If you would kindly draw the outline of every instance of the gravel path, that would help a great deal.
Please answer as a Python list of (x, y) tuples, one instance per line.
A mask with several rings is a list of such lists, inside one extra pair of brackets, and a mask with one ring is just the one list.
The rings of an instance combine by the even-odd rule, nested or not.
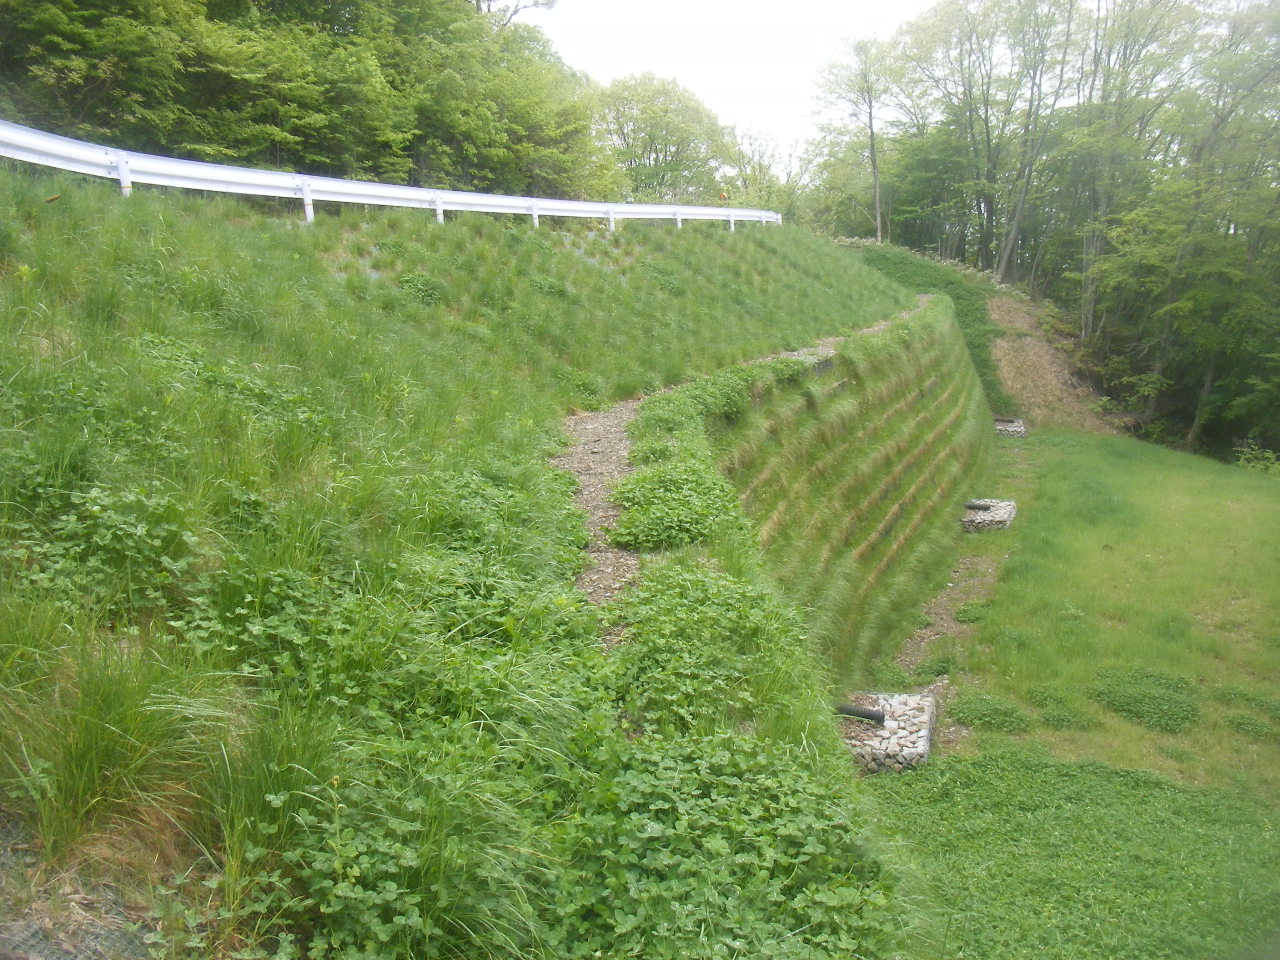
[[(566, 420), (565, 429), (572, 439), (571, 445), (551, 460), (551, 465), (569, 472), (579, 481), (574, 503), (587, 513), (589, 540), (587, 547), (588, 564), (575, 582), (592, 603), (602, 603), (614, 597), (639, 571), (639, 554), (612, 546), (607, 542), (606, 533), (621, 512), (609, 499), (618, 480), (632, 472), (628, 460), (630, 445), (627, 429), (643, 398), (624, 401), (605, 410), (573, 414)], [(802, 359), (816, 365), (834, 356), (847, 337), (829, 337), (805, 348), (773, 354), (750, 362), (761, 362), (786, 357)], [(880, 331), (914, 311), (907, 312), (860, 331), (858, 335), (869, 335)], [(920, 295), (917, 310), (929, 301), (929, 295)]]
[(587, 566), (577, 579), (576, 584), (593, 603), (601, 603), (611, 598), (634, 577), (639, 567), (639, 554), (612, 546), (606, 541), (606, 530), (617, 518), (619, 511), (609, 498), (615, 484), (630, 471), (628, 463), (630, 443), (626, 428), (635, 415), (641, 400), (635, 399), (622, 402), (604, 411), (577, 413), (566, 420), (566, 430), (573, 439), (571, 446), (550, 461), (552, 465), (572, 473), (579, 483), (574, 498), (575, 504), (586, 512), (589, 535)]

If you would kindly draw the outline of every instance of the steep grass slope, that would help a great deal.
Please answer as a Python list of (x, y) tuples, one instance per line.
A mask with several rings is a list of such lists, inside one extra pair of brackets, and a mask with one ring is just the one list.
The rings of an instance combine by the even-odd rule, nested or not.
[(749, 515), (757, 526), (768, 569), (791, 601), (810, 610), (810, 625), (828, 650), (838, 680), (866, 679), (871, 664), (884, 653), (891, 634), (936, 578), (931, 571), (955, 546), (958, 513), (970, 476), (982, 466), (992, 433), (990, 413), (948, 300), (937, 296), (884, 331), (847, 340), (830, 374), (818, 382), (798, 384), (718, 436), (722, 464), (741, 492)]
[[(566, 476), (547, 467), (565, 413), (884, 320), (913, 299), (848, 253), (791, 229), (544, 229), (482, 217), (438, 225), (420, 214), (352, 210), (305, 227), (246, 203), (143, 190), (125, 202), (109, 186), (4, 169), (0, 178), (0, 770), (3, 812), (32, 834), (47, 871), (103, 872), (162, 908), (160, 937), (175, 957), (242, 951), (340, 957), (882, 955), (903, 921), (889, 875), (862, 842), (867, 816), (837, 756), (821, 697), (777, 696), (785, 711), (776, 724), (629, 729), (617, 712), (628, 705), (627, 660), (603, 658), (596, 614), (571, 587), (584, 535)], [(694, 575), (649, 594), (654, 624), (673, 603), (690, 613), (746, 610), (762, 646), (784, 633), (805, 651), (791, 614), (752, 583), (720, 584), (714, 605)], [(19, 883), (16, 910), (42, 889)], [(793, 670), (789, 691), (817, 676)]]

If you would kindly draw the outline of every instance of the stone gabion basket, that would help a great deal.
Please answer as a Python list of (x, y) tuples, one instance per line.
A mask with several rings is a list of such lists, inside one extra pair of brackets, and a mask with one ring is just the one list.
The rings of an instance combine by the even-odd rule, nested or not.
[(860, 695), (858, 699), (862, 704), (885, 712), (884, 726), (861, 720), (849, 719), (842, 721), (842, 734), (860, 768), (868, 773), (901, 772), (925, 763), (929, 754), (936, 711), (934, 696), (927, 694), (904, 694), (873, 693)]
[(965, 512), (961, 522), (968, 533), (983, 530), (1009, 528), (1016, 514), (1016, 502), (1010, 500), (978, 499), (968, 501), (965, 505)]
[(1027, 429), (1024, 421), (1020, 419), (996, 417), (995, 420), (995, 430), (997, 435), (1012, 437), (1025, 437), (1027, 434)]

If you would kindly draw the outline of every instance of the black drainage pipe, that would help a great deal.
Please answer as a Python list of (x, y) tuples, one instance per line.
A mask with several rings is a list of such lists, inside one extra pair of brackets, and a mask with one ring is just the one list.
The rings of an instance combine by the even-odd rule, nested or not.
[(885, 717), (884, 711), (847, 704), (842, 704), (835, 707), (835, 711), (838, 715), (853, 717), (873, 722), (880, 725), (884, 725)]

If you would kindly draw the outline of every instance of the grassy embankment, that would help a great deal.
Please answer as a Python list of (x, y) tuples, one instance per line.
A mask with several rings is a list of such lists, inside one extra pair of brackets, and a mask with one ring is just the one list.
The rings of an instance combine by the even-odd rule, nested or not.
[(954, 319), (951, 302), (937, 296), (911, 317), (882, 332), (848, 341), (828, 382), (801, 386), (756, 411), (717, 438), (722, 464), (742, 493), (747, 511), (757, 525), (767, 568), (790, 600), (808, 609), (810, 625), (827, 652), (835, 679), (842, 683), (867, 682), (895, 632), (952, 557), (958, 535), (956, 516), (974, 470), (982, 467), (991, 442), (991, 416)]
[[(1280, 487), (1274, 478), (1125, 438), (1085, 434), (1034, 424), (1027, 440), (1000, 440), (984, 489), (1018, 500), (1019, 514), (1011, 530), (966, 538), (965, 549), (993, 561), (1000, 572), (991, 597), (960, 608), (956, 619), (973, 625), (971, 636), (937, 641), (914, 682), (922, 684), (949, 670), (960, 691), (950, 702), (950, 719), (972, 725), (976, 734), (957, 755), (941, 757), (919, 775), (866, 781), (903, 843), (930, 877), (938, 924), (924, 956), (991, 958), (1258, 958), (1274, 956), (1280, 924), (1280, 791), (1280, 594)], [(966, 279), (896, 250), (873, 255), (893, 277), (926, 289), (950, 288)]]
[[(108, 186), (5, 169), (0, 176), (0, 586), (0, 802), (34, 837), (45, 873), (3, 879), (12, 911), (41, 894), (40, 878), (67, 868), (177, 895), (156, 898), (162, 940), (176, 957), (262, 950), (333, 956), (820, 956), (882, 953), (904, 921), (889, 875), (862, 842), (867, 821), (827, 717), (817, 658), (794, 612), (757, 580), (724, 564), (660, 565), (628, 603), (628, 629), (700, 638), (715, 655), (716, 683), (686, 670), (685, 714), (660, 709), (668, 692), (643, 670), (641, 643), (627, 657), (603, 657), (597, 615), (571, 587), (585, 535), (565, 476), (547, 467), (564, 414), (877, 322), (911, 305), (911, 297), (836, 248), (790, 229), (531, 229), (529, 223), (463, 218), (442, 228), (417, 213), (346, 211), (307, 228), (230, 200), (140, 191), (126, 203)], [(755, 651), (792, 651), (773, 680), (752, 660)], [(760, 372), (759, 390), (790, 374), (785, 366)], [(736, 678), (746, 673), (761, 681), (739, 698)]]

